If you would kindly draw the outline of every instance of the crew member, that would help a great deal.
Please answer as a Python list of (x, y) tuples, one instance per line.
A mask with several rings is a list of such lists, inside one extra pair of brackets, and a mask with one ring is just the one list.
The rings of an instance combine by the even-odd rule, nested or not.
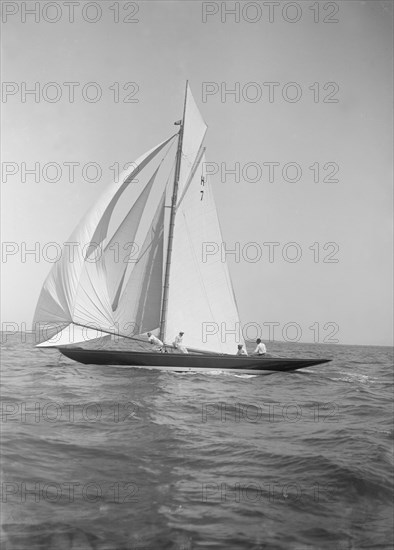
[(147, 335), (150, 343), (153, 345), (157, 346), (156, 349), (156, 351), (162, 351), (163, 343), (162, 341), (155, 336), (150, 333), (152, 332), (148, 332)]
[(183, 344), (183, 338), (184, 332), (181, 331), (175, 338), (174, 343), (173, 341), (173, 346), (181, 352), (181, 353), (188, 354), (188, 350), (186, 348)]
[(238, 347), (238, 350), (236, 354), (237, 355), (242, 356), (240, 355), (246, 356), (248, 355), (247, 351), (244, 349), (242, 344), (240, 344), (236, 347)]
[(260, 338), (259, 337), (256, 341), (257, 346), (253, 353), (254, 355), (258, 355), (260, 356), (265, 355), (267, 351), (266, 348), (265, 344), (263, 343), (262, 342)]

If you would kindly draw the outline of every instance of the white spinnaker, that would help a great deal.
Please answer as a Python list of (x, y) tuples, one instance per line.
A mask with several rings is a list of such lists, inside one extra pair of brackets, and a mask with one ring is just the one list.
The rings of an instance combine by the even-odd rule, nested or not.
[(179, 180), (178, 193), (178, 198), (182, 195), (185, 186), (197, 156), (205, 135), (207, 128), (207, 126), (202, 117), (192, 95), (189, 85), (187, 85), (186, 98), (183, 133), (182, 152), (182, 157)]
[(124, 286), (124, 290), (120, 297), (119, 304), (114, 313), (116, 322), (122, 333), (127, 335), (142, 334), (158, 327), (160, 320), (161, 304), (163, 285), (163, 246), (165, 190), (158, 206), (152, 223), (148, 231), (137, 262)]
[[(244, 343), (240, 330), (240, 322), (227, 264), (222, 262), (220, 254), (203, 254), (205, 243), (214, 243), (220, 247), (222, 237), (212, 189), (207, 179), (203, 182), (202, 167), (205, 161), (204, 157), (179, 205), (176, 213), (169, 288), (169, 297), (167, 313), (165, 341), (170, 344), (179, 331), (184, 331), (184, 343), (187, 347), (222, 353), (235, 354), (238, 343)], [(232, 330), (236, 332), (235, 336), (225, 332)]]
[(131, 259), (130, 257), (141, 220), (152, 186), (155, 180), (160, 167), (159, 166), (154, 173), (131, 208), (106, 246), (104, 253), (106, 272), (107, 285), (113, 311), (117, 308), (120, 295), (122, 291), (127, 268)]
[(107, 288), (105, 268), (103, 257), (102, 244), (107, 235), (108, 227), (112, 213), (118, 200), (123, 192), (135, 177), (163, 148), (174, 136), (166, 140), (140, 157), (133, 165), (133, 169), (123, 173), (120, 180), (109, 185), (96, 203), (83, 218), (68, 240), (69, 243), (77, 243), (63, 248), (61, 259), (54, 265), (43, 286), (36, 309), (33, 324), (47, 327), (51, 325), (57, 326), (61, 324), (73, 322), (115, 332), (114, 319), (110, 299)]

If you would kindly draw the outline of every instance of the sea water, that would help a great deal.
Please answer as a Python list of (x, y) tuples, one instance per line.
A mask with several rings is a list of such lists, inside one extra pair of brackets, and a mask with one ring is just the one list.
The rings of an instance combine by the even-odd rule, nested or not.
[(184, 550), (203, 549), (244, 550), (390, 549), (393, 544), (392, 491), (393, 487), (392, 354), (390, 347), (338, 346), (270, 343), (269, 351), (286, 357), (331, 357), (333, 362), (296, 372), (254, 376), (217, 372), (180, 374), (142, 369), (82, 365), (65, 358), (58, 351), (36, 349), (29, 334), (3, 335), (2, 418), (3, 454), (2, 495), (2, 547), (6, 550), (65, 549), (148, 550), (165, 549)]

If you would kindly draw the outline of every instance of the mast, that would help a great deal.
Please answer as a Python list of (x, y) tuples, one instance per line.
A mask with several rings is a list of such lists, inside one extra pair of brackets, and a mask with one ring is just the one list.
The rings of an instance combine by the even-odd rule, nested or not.
[(165, 275), (163, 291), (159, 338), (164, 342), (164, 338), (165, 332), (168, 303), (169, 281), (171, 261), (176, 209), (179, 181), (181, 163), (183, 139), (186, 105), (188, 81), (186, 81), (186, 86), (184, 103), (183, 116), (180, 125), (176, 158), (176, 161), (171, 208), (167, 252), (165, 271)]

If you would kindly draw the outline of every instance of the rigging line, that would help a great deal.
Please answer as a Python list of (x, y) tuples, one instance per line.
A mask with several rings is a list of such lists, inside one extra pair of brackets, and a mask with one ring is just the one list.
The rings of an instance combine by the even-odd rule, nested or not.
[[(133, 262), (135, 267), (136, 266), (149, 250), (152, 246), (155, 241), (155, 239), (157, 231), (155, 231), (152, 227), (153, 236), (151, 242), (147, 245), (146, 249), (142, 252), (136, 261), (137, 262)], [(163, 229), (159, 230), (159, 234), (160, 236), (160, 231), (164, 231), (162, 230)], [(133, 272), (132, 270), (132, 272), (131, 275)]]
[[(150, 249), (155, 239), (155, 234), (154, 234), (151, 241), (135, 262), (130, 262), (134, 265), (128, 269), (129, 266), (127, 264), (125, 269), (124, 274), (122, 286), (124, 286), (124, 282), (127, 280), (128, 281), (137, 264)], [(174, 167), (176, 162), (175, 156), (168, 175), (160, 201), (156, 209), (157, 213), (161, 201), (163, 201), (163, 207), (165, 208), (164, 204), (165, 202), (165, 197), (170, 179), (172, 175)], [(166, 154), (160, 163), (159, 167), (156, 169), (156, 173), (158, 172), (162, 162), (166, 158), (169, 153), (175, 142), (175, 140), (168, 149)], [(125, 275), (128, 270), (128, 276)]]
[[(135, 267), (149, 249), (153, 242), (155, 236), (153, 236), (151, 241), (143, 253), (139, 257), (136, 262), (127, 262), (123, 274), (123, 282), (121, 286), (122, 288), (124, 285), (124, 281), (129, 279)], [(162, 197), (159, 202), (156, 208), (156, 213), (162, 200), (164, 205), (165, 197), (163, 201), (163, 197), (166, 193), (167, 188), (172, 172), (176, 160), (174, 157), (173, 163), (168, 176), (163, 190)], [(166, 154), (160, 162), (156, 169), (154, 177), (156, 178), (160, 168), (163, 162), (169, 153), (175, 142), (174, 141), (167, 150)], [(106, 249), (108, 248), (112, 240), (116, 234), (115, 232), (111, 239), (107, 242)], [(117, 232), (130, 213), (130, 210), (128, 214), (118, 228)], [(129, 267), (130, 263), (134, 264)], [(154, 181), (152, 187), (155, 183)], [(152, 192), (151, 188), (150, 194)], [(126, 276), (127, 271), (128, 275)], [(121, 291), (121, 287), (119, 290)]]
[[(156, 208), (156, 213), (158, 212), (159, 208), (161, 202), (163, 202), (163, 206), (164, 208), (165, 198), (163, 199), (163, 195), (165, 195), (167, 190), (167, 188), (174, 166), (176, 162), (176, 159), (174, 158), (167, 180), (163, 188), (163, 192), (160, 200)], [(140, 256), (136, 262), (131, 262), (136, 265), (140, 260), (145, 253), (146, 253), (153, 242), (154, 238), (154, 236), (149, 244), (145, 250)], [(162, 163), (168, 154), (175, 142), (173, 142), (169, 148), (164, 158), (161, 161), (156, 171), (157, 173), (160, 168)]]
[[(161, 232), (164, 232), (164, 228), (162, 227), (158, 229), (156, 229), (152, 226), (150, 230), (153, 234), (152, 239), (145, 249), (139, 256), (136, 262), (130, 262), (135, 264), (133, 266), (137, 265), (140, 260), (141, 260), (151, 247), (154, 242), (155, 242), (156, 234), (160, 235)], [(162, 204), (160, 209), (159, 210), (160, 202), (157, 209), (157, 213), (162, 208), (164, 207), (164, 197), (162, 196), (161, 200)], [(155, 225), (157, 225), (158, 219)]]
[[(156, 169), (151, 177), (147, 183), (144, 187), (140, 195), (136, 200), (132, 206), (133, 207), (144, 192), (152, 179), (156, 180), (159, 171), (164, 161), (169, 153), (175, 142), (174, 140), (166, 151), (166, 153), (160, 161)], [(110, 245), (112, 240), (121, 227), (124, 223), (131, 212), (130, 210), (114, 232), (112, 236), (108, 241), (104, 248), (104, 252), (106, 252)], [(154, 180), (152, 183), (152, 189), (156, 182)], [(168, 183), (168, 178), (164, 188), (165, 189)]]
[(173, 140), (169, 146), (166, 153), (165, 154), (162, 160), (163, 161), (167, 156), (173, 147), (175, 143), (175, 140)]
[(106, 330), (106, 329), (99, 328), (94, 326), (90, 326), (72, 321), (73, 324), (85, 328), (87, 328), (91, 330), (96, 330), (103, 333), (110, 335), (121, 337), (141, 342), (146, 343), (147, 343), (146, 340), (122, 334), (119, 331), (118, 333)]
[[(168, 147), (163, 157), (160, 161), (156, 170), (157, 174), (164, 161), (167, 157), (174, 146), (175, 142), (175, 140), (174, 139)], [(173, 165), (175, 164), (175, 160), (174, 158)], [(167, 181), (165, 187), (167, 186), (168, 180)], [(172, 171), (172, 166), (171, 169)], [(175, 135), (177, 135), (176, 133)]]
[(166, 183), (164, 187), (164, 189), (167, 193), (167, 190), (170, 179), (172, 179), (173, 175), (173, 171), (175, 167), (176, 162), (176, 158), (175, 156), (170, 170), (167, 179)]
[[(131, 171), (131, 173), (124, 180), (122, 185), (129, 185), (129, 183), (134, 180), (129, 178), (132, 176), (135, 176), (141, 173), (144, 168), (149, 164), (158, 153), (157, 151), (155, 154), (149, 161), (146, 165), (145, 164), (141, 170), (140, 169), (140, 165), (137, 165), (135, 169)], [(173, 134), (168, 140), (169, 143), (175, 137), (179, 134), (177, 133)], [(136, 173), (134, 173), (134, 170), (136, 170)], [(173, 144), (176, 141), (174, 140)]]
[[(156, 173), (157, 175), (164, 161), (167, 157), (169, 154), (175, 143), (175, 140), (173, 140), (171, 144), (168, 147), (163, 157), (158, 164), (158, 165), (155, 171)], [(172, 168), (175, 163), (175, 159), (174, 158), (173, 164), (171, 168), (171, 172), (172, 170)], [(168, 178), (166, 183), (167, 184), (163, 187), (166, 188), (168, 182)]]
[[(151, 236), (151, 241), (146, 246), (144, 250), (137, 259), (127, 277), (125, 276), (126, 270), (124, 273), (122, 284), (123, 289), (119, 288), (119, 297), (118, 304), (122, 300), (133, 275), (135, 272), (137, 264), (147, 255), (150, 250), (152, 250), (155, 256), (155, 260), (160, 244), (160, 240), (164, 235), (164, 225), (159, 223), (160, 219), (164, 216), (164, 211), (165, 193), (163, 193), (158, 206), (151, 226), (147, 234), (146, 240), (150, 232)], [(153, 268), (152, 264), (151, 271)]]
[[(95, 327), (72, 321), (73, 324), (78, 326), (92, 330), (96, 330), (106, 334), (120, 337), (128, 339), (146, 344), (149, 342), (141, 338), (134, 337), (122, 334), (118, 332), (118, 333)], [(196, 348), (188, 348), (191, 352), (198, 353), (206, 355), (227, 355), (221, 353), (205, 351), (206, 350), (200, 350)], [(170, 344), (165, 344), (165, 346), (172, 349), (177, 349)], [(59, 348), (55, 345), (51, 347), (54, 347)]]

